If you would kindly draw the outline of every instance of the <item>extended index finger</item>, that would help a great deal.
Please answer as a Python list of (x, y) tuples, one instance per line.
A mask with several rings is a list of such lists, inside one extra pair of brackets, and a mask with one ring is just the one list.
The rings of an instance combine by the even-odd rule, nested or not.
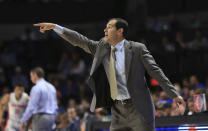
[(43, 26), (45, 24), (41, 23), (36, 23), (38, 24), (33, 24), (33, 26)]

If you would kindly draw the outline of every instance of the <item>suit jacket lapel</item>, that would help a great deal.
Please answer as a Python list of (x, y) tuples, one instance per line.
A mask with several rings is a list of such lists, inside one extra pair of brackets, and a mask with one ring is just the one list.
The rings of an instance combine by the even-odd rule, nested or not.
[(104, 45), (99, 46), (94, 57), (91, 69), (90, 76), (92, 75), (97, 68), (101, 63), (104, 57), (110, 50), (110, 45), (107, 43), (102, 44)]
[(124, 44), (125, 50), (125, 68), (126, 80), (128, 81), (129, 74), (131, 62), (132, 57), (133, 53), (132, 51), (132, 47), (128, 41), (126, 39)]

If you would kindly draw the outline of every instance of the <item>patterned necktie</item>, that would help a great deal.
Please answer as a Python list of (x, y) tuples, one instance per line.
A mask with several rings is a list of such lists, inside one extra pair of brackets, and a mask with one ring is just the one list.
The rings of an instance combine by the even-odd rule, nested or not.
[(116, 74), (115, 71), (115, 63), (114, 65), (115, 61), (115, 53), (116, 49), (114, 46), (112, 49), (111, 47), (110, 61), (109, 68), (109, 72), (110, 86), (111, 97), (114, 101), (116, 98), (118, 93), (117, 88)]

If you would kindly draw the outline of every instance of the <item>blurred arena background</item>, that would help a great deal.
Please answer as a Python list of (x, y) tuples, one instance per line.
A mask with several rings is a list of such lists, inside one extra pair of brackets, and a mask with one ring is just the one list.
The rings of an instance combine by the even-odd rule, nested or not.
[[(156, 81), (147, 75), (147, 82), (152, 93), (152, 97), (155, 103), (156, 126), (158, 131), (174, 131), (178, 130), (187, 131), (208, 130), (208, 114), (206, 110), (208, 97), (208, 14), (207, 1), (203, 0), (129, 0), (20, 0), (0, 0), (0, 84), (0, 97), (8, 93), (13, 91), (14, 85), (18, 82), (22, 82), (28, 94), (32, 86), (29, 76), (30, 69), (36, 66), (40, 66), (45, 69), (47, 80), (53, 83), (57, 90), (57, 94), (59, 109), (54, 130), (59, 131), (68, 131), (67, 127), (70, 123), (71, 117), (81, 119), (89, 128), (82, 131), (108, 131), (109, 123), (111, 119), (111, 115), (105, 110), (99, 109), (93, 114), (88, 111), (92, 96), (92, 92), (88, 87), (86, 82), (90, 69), (92, 61), (92, 56), (80, 49), (72, 46), (62, 39), (54, 32), (50, 31), (43, 35), (32, 24), (40, 22), (51, 22), (71, 28), (92, 39), (98, 40), (104, 36), (104, 29), (108, 20), (113, 17), (120, 17), (126, 19), (130, 26), (128, 39), (140, 42), (146, 44), (156, 61), (186, 101), (187, 106), (184, 114), (180, 114), (175, 110), (176, 106), (167, 96), (162, 90)], [(7, 112), (5, 112), (4, 121), (1, 125), (1, 131), (7, 116)], [(74, 111), (76, 115), (68, 115)]]

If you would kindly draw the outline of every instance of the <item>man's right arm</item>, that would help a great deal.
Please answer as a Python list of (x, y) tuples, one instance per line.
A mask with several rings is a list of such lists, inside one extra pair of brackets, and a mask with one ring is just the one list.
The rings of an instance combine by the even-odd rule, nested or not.
[(39, 26), (40, 28), (40, 32), (44, 33), (47, 30), (52, 30), (52, 29), (59, 35), (64, 39), (70, 43), (75, 46), (77, 46), (85, 50), (86, 52), (94, 55), (99, 42), (97, 41), (95, 41), (91, 40), (86, 37), (75, 31), (58, 25), (51, 23), (41, 23), (37, 24), (34, 24), (34, 26)]
[(6, 104), (8, 104), (10, 98), (10, 94), (7, 94), (3, 96), (0, 102), (0, 126), (2, 124), (3, 120), (4, 108)]

